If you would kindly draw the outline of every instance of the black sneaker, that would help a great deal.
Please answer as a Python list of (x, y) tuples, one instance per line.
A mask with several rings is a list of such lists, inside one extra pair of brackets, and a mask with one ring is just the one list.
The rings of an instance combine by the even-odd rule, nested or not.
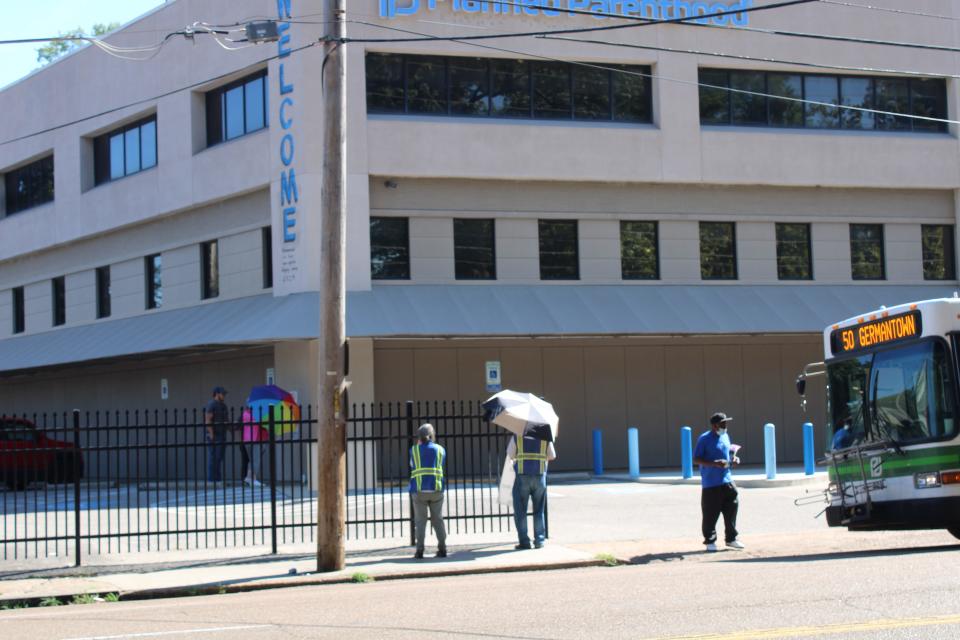
[(447, 552), (444, 548), (440, 550), (439, 549), (435, 557), (438, 558), (446, 558), (447, 556)]
[(423, 559), (424, 555), (424, 551), (423, 550), (419, 550), (415, 552), (414, 559)]
[(532, 548), (530, 544), (528, 543), (524, 544), (520, 543), (520, 544), (515, 545), (515, 549), (518, 550), (527, 550)]

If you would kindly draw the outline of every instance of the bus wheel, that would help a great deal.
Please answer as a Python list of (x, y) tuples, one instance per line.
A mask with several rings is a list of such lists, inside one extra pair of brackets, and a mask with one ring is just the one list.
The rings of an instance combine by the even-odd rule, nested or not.
[(952, 528), (947, 528), (947, 531), (957, 538), (960, 539), (960, 527), (950, 527)]

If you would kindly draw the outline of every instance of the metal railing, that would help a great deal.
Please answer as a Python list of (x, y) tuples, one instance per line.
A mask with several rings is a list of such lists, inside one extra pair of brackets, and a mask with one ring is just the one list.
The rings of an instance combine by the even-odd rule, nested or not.
[[(172, 410), (71, 413), (0, 419), (0, 558), (9, 559), (72, 557), (76, 566), (89, 555), (241, 547), (266, 547), (275, 554), (280, 546), (314, 542), (317, 518), (315, 476), (317, 423), (310, 406), (304, 406), (299, 419), (271, 423), (268, 441), (243, 442), (243, 424), (235, 411), (223, 426), (223, 442), (209, 441), (201, 410)], [(347, 539), (413, 538), (412, 507), (409, 496), (409, 451), (417, 426), (426, 421), (435, 425), (438, 443), (447, 448), (445, 519), (450, 533), (508, 532), (513, 526), (512, 509), (497, 502), (498, 482), (508, 438), (506, 432), (484, 421), (477, 403), (404, 403), (354, 405), (347, 427), (347, 506), (346, 533)], [(223, 447), (219, 479), (209, 477), (209, 462), (216, 446)], [(245, 482), (251, 456), (259, 460), (260, 477)]]

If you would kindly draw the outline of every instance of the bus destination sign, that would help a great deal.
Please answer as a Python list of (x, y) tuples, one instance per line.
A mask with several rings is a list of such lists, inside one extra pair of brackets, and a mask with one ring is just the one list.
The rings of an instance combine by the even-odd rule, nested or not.
[(831, 350), (834, 355), (850, 353), (883, 345), (902, 341), (922, 336), (921, 313), (917, 310), (909, 312), (875, 320), (864, 322), (857, 325), (834, 330), (831, 334)]

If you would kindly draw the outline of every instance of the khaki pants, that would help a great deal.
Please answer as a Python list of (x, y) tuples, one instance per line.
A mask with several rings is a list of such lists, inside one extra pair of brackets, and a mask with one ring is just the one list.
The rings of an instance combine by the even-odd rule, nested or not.
[(438, 542), (438, 549), (442, 551), (446, 550), (445, 540), (446, 536), (442, 515), (444, 492), (421, 492), (413, 494), (412, 498), (414, 515), (416, 539), (416, 550), (422, 552), (424, 549), (427, 518), (428, 514)]

